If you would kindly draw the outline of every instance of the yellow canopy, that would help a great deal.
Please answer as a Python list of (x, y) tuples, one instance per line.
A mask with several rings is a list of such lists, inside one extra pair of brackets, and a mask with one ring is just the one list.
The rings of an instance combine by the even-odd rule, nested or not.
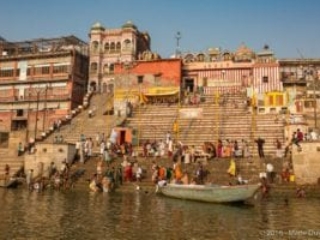
[(177, 87), (154, 87), (147, 89), (147, 91), (145, 93), (146, 96), (167, 96), (174, 95), (179, 93), (179, 88)]

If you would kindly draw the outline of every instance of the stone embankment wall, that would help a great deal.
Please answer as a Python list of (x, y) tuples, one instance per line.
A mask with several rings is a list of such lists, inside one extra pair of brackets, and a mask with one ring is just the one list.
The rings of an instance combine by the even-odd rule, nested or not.
[(294, 170), (295, 176), (295, 180), (298, 185), (311, 185), (318, 184), (320, 179), (320, 141), (315, 142), (301, 142), (301, 151), (297, 146), (293, 145), (292, 148), (292, 162)]
[(36, 149), (35, 153), (31, 154), (25, 154), (25, 173), (32, 169), (34, 176), (42, 175), (47, 177), (48, 173), (47, 169), (53, 161), (58, 170), (59, 169), (63, 161), (70, 163), (72, 162), (75, 154), (75, 144), (60, 143), (62, 144), (54, 144), (40, 143), (36, 145)]

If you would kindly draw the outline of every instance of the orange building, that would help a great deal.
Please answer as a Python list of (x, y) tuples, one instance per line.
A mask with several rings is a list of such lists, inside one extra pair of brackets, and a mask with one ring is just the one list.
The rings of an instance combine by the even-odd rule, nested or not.
[(154, 60), (139, 60), (132, 62), (129, 67), (126, 63), (116, 63), (114, 71), (115, 75), (114, 87), (115, 89), (115, 99), (114, 106), (116, 111), (120, 111), (121, 114), (125, 114), (127, 103), (130, 102), (135, 106), (139, 101), (151, 102), (162, 101), (177, 101), (180, 93), (180, 86), (182, 75), (182, 63), (181, 59), (158, 59)]

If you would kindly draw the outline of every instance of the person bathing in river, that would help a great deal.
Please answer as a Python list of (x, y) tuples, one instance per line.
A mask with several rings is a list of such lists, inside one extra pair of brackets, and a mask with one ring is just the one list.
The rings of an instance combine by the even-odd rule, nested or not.
[(182, 175), (181, 165), (180, 162), (178, 162), (174, 164), (174, 177), (176, 181), (181, 181)]
[(229, 169), (228, 167), (227, 173), (228, 173), (230, 177), (235, 177), (236, 175), (236, 164), (234, 159), (231, 159), (230, 162)]
[(199, 161), (198, 169), (196, 171), (196, 175), (197, 183), (200, 184), (204, 184), (204, 181), (206, 176), (206, 172), (202, 164)]

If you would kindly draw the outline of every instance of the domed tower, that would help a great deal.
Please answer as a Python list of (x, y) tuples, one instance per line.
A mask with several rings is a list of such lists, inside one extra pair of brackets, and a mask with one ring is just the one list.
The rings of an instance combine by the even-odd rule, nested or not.
[(264, 63), (268, 63), (275, 62), (276, 60), (275, 56), (273, 52), (270, 48), (268, 44), (264, 45), (263, 49), (257, 53), (257, 62)]
[(220, 48), (216, 47), (214, 48), (209, 48), (208, 51), (208, 56), (209, 54), (210, 61), (215, 61), (219, 60), (220, 56), (221, 56), (221, 52)]
[(138, 60), (139, 54), (150, 50), (150, 36), (145, 32), (140, 32), (135, 24), (130, 21), (128, 21), (118, 28), (105, 28), (101, 23), (97, 22), (91, 26), (89, 35), (90, 39), (90, 60), (89, 79), (91, 87), (95, 85), (97, 90), (105, 91), (114, 84), (115, 74), (114, 76), (115, 63), (121, 62), (124, 63), (131, 63)]
[(242, 43), (238, 49), (236, 51), (234, 55), (234, 60), (237, 62), (248, 62), (252, 61), (255, 57), (255, 55), (254, 51), (249, 48), (243, 43)]

